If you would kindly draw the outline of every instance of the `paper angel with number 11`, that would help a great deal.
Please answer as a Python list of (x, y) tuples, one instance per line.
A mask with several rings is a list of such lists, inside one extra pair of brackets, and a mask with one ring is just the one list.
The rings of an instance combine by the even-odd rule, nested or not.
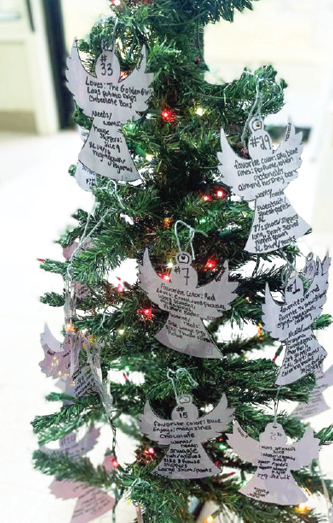
[(315, 373), (320, 367), (327, 353), (319, 344), (313, 332), (312, 323), (321, 315), (323, 306), (326, 301), (328, 286), (328, 271), (330, 264), (330, 260), (327, 256), (322, 262), (317, 258), (315, 273), (309, 287), (305, 292), (302, 280), (294, 270), (289, 277), (284, 291), (284, 302), (280, 304), (273, 300), (267, 283), (266, 287), (265, 302), (263, 306), (263, 327), (274, 338), (282, 342), (285, 346), (285, 354), (276, 385), (284, 385), (292, 383), (310, 373)]
[(294, 125), (288, 124), (285, 140), (274, 152), (270, 135), (263, 129), (263, 121), (258, 117), (253, 117), (249, 124), (251, 134), (248, 144), (250, 159), (239, 157), (230, 146), (223, 129), (221, 129), (221, 142), (222, 152), (218, 153), (218, 158), (220, 162), (219, 170), (223, 178), (223, 183), (231, 187), (233, 192), (247, 201), (255, 201), (255, 215), (249, 236), (244, 250), (255, 253), (262, 253), (274, 251), (294, 241), (305, 234), (311, 228), (297, 213), (283, 192), (291, 182), (298, 177), (297, 169), (301, 166), (302, 138), (301, 132), (296, 135)]
[(141, 113), (148, 109), (148, 101), (152, 93), (150, 86), (154, 76), (154, 73), (146, 73), (146, 50), (144, 45), (141, 51), (141, 58), (133, 72), (128, 75), (121, 75), (120, 65), (114, 50), (103, 50), (96, 61), (94, 74), (88, 73), (81, 61), (77, 47), (77, 42), (73, 43), (71, 55), (67, 60), (67, 68), (66, 75), (69, 89), (73, 95), (76, 102), (86, 116), (92, 119), (92, 126), (80, 153), (76, 176), (79, 185), (82, 176), (82, 187), (85, 188), (84, 178), (94, 173), (117, 180), (134, 181), (140, 177), (131, 157), (120, 127), (127, 122), (138, 120)]
[(168, 318), (164, 326), (155, 336), (160, 342), (166, 346), (189, 355), (204, 358), (223, 358), (221, 354), (207, 330), (202, 320), (211, 320), (222, 315), (226, 311), (230, 309), (230, 304), (236, 297), (235, 290), (239, 284), (229, 281), (228, 262), (225, 263), (225, 269), (222, 276), (198, 288), (198, 276), (196, 271), (192, 266), (192, 256), (185, 252), (177, 253), (176, 264), (172, 269), (169, 283), (158, 276), (151, 264), (148, 251), (146, 249), (139, 277), (141, 286), (147, 293), (150, 299), (163, 310), (169, 312)]
[(218, 405), (210, 412), (199, 418), (198, 408), (193, 404), (191, 395), (178, 396), (177, 406), (172, 410), (172, 420), (165, 420), (156, 415), (151, 408), (149, 402), (146, 403), (144, 414), (139, 416), (139, 423), (141, 431), (150, 439), (162, 446), (169, 446), (167, 453), (157, 467), (153, 470), (154, 474), (168, 477), (172, 479), (190, 479), (208, 477), (218, 474), (222, 471), (213, 463), (203, 448), (202, 444), (217, 437), (226, 430), (232, 419), (234, 409), (228, 407), (226, 395), (223, 395)]
[(248, 436), (246, 432), (240, 427), (239, 423), (235, 421), (232, 434), (228, 434), (228, 443), (243, 461), (251, 462), (257, 469), (255, 474), (246, 485), (241, 488), (240, 492), (249, 497), (260, 501), (282, 505), (297, 505), (307, 501), (307, 497), (295, 481), (291, 473), (311, 464), (312, 460), (318, 458), (320, 440), (314, 437), (312, 427), (307, 429), (301, 440), (293, 444), (288, 444), (287, 439), (282, 426), (277, 423), (269, 423), (258, 441)]

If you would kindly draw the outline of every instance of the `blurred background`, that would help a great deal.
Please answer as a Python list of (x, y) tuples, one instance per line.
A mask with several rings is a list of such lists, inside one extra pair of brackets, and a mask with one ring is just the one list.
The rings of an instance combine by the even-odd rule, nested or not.
[[(88, 34), (92, 25), (101, 17), (109, 15), (109, 0), (0, 0), (0, 214), (1, 224), (0, 315), (2, 322), (0, 380), (0, 410), (4, 424), (0, 435), (1, 497), (5, 502), (0, 507), (1, 520), (5, 523), (65, 523), (70, 520), (75, 501), (55, 500), (47, 491), (52, 479), (33, 471), (30, 454), (37, 445), (29, 424), (35, 415), (53, 412), (55, 406), (44, 401), (43, 396), (53, 390), (53, 384), (40, 371), (38, 363), (43, 357), (38, 337), (46, 321), (57, 337), (63, 321), (62, 311), (43, 306), (38, 297), (46, 291), (62, 292), (62, 280), (40, 270), (37, 258), (62, 259), (61, 248), (52, 243), (71, 222), (70, 215), (79, 207), (90, 210), (93, 203), (91, 195), (81, 190), (67, 173), (69, 165), (75, 163), (82, 144), (77, 130), (70, 127), (71, 98), (64, 84), (64, 59), (75, 37), (82, 38)], [(313, 228), (313, 234), (299, 242), (305, 255), (310, 249), (322, 257), (333, 244), (332, 209), (333, 179), (333, 0), (259, 0), (253, 12), (235, 13), (235, 23), (224, 22), (207, 27), (205, 37), (205, 56), (210, 69), (206, 79), (212, 82), (230, 81), (239, 77), (244, 67), (254, 69), (261, 65), (272, 64), (287, 82), (286, 105), (281, 112), (266, 119), (270, 126), (285, 127), (289, 118), (308, 135), (298, 179), (289, 186), (287, 193), (296, 209)], [(106, 429), (99, 448), (93, 455), (94, 464), (100, 463), (111, 436)], [(328, 425), (333, 419), (332, 409), (310, 421), (315, 429)], [(133, 507), (124, 503), (118, 509), (119, 521), (126, 523), (133, 520)], [(333, 361), (329, 329), (319, 339), (329, 353), (324, 365), (325, 370)], [(323, 467), (333, 478), (332, 450), (324, 449)], [(324, 312), (333, 312), (333, 284)], [(324, 393), (328, 404), (333, 408), (333, 388)], [(109, 515), (100, 518), (100, 522), (111, 521)], [(126, 267), (120, 276), (129, 277)], [(120, 459), (127, 460), (119, 447)]]

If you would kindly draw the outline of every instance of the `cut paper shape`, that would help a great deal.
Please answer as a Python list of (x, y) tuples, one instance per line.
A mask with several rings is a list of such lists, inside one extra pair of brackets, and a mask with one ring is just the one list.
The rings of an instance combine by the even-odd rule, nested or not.
[(247, 484), (240, 489), (241, 493), (256, 500), (281, 505), (297, 505), (307, 501), (307, 497), (294, 480), (291, 471), (296, 471), (310, 464), (312, 460), (318, 458), (320, 440), (314, 437), (312, 428), (308, 428), (302, 438), (298, 442), (288, 445), (287, 438), (281, 425), (277, 423), (269, 423), (260, 435), (259, 441), (255, 440), (247, 435), (236, 420), (232, 434), (227, 434), (229, 444), (242, 460), (252, 463), (257, 469), (254, 475)]
[(309, 396), (309, 401), (306, 403), (298, 403), (295, 409), (291, 412), (291, 416), (293, 416), (302, 420), (312, 417), (327, 410), (330, 408), (327, 404), (324, 398), (323, 393), (324, 390), (333, 385), (333, 365), (325, 372), (323, 371), (322, 364), (320, 369), (315, 372), (316, 384)]
[[(72, 47), (71, 55), (67, 60), (67, 68), (66, 75), (69, 89), (73, 95), (76, 102), (86, 116), (92, 119), (92, 126), (79, 155), (79, 160), (76, 178), (80, 185), (90, 186), (90, 181), (96, 173), (116, 180), (133, 182), (139, 178), (139, 174), (130, 155), (125, 139), (121, 131), (121, 126), (128, 122), (137, 120), (141, 117), (140, 113), (145, 112), (148, 108), (148, 101), (152, 93), (150, 86), (154, 77), (154, 73), (146, 73), (146, 49), (144, 45), (141, 51), (141, 59), (132, 73), (127, 76), (121, 74), (119, 62), (114, 50), (104, 50), (97, 58), (94, 75), (87, 72), (81, 61), (75, 40)], [(90, 170), (85, 173), (81, 165)]]
[(285, 385), (295, 382), (307, 374), (317, 372), (327, 354), (324, 348), (320, 346), (313, 332), (312, 327), (313, 322), (321, 315), (323, 306), (326, 301), (328, 286), (328, 270), (331, 261), (327, 256), (322, 263), (318, 258), (316, 264), (316, 271), (311, 284), (307, 291), (304, 290), (303, 283), (295, 271), (289, 276), (284, 294), (284, 302), (280, 304), (274, 301), (271, 295), (268, 284), (266, 284), (265, 302), (263, 306), (263, 327), (274, 338), (282, 342), (285, 346), (285, 353), (281, 368), (276, 383), (278, 385)]
[(92, 426), (85, 435), (85, 436), (78, 441), (76, 433), (71, 433), (67, 435), (59, 440), (59, 449), (51, 449), (45, 446), (41, 446), (40, 450), (50, 455), (61, 455), (65, 454), (72, 458), (78, 458), (84, 455), (88, 452), (93, 449), (97, 442), (98, 438), (100, 434), (100, 430)]
[(188, 395), (178, 396), (177, 406), (172, 410), (172, 420), (165, 420), (156, 415), (151, 408), (149, 402), (146, 403), (144, 413), (139, 416), (139, 425), (142, 432), (150, 439), (163, 446), (169, 446), (167, 453), (157, 467), (153, 470), (153, 474), (169, 477), (171, 479), (186, 479), (201, 478), (216, 475), (222, 471), (214, 464), (204, 450), (202, 443), (215, 438), (225, 431), (232, 418), (234, 408), (228, 408), (226, 395), (223, 395), (218, 405), (210, 412), (199, 418), (198, 408), (192, 402), (192, 396)]
[(57, 378), (63, 376), (69, 376), (70, 374), (71, 356), (69, 343), (61, 343), (53, 336), (48, 326), (46, 324), (44, 330), (41, 336), (41, 342), (44, 353), (44, 359), (39, 364), (44, 374), (48, 377)]
[(290, 182), (296, 179), (298, 175), (297, 170), (301, 165), (302, 144), (301, 146), (302, 133), (296, 133), (293, 125), (289, 123), (287, 128), (285, 140), (276, 151), (273, 151), (272, 141), (268, 133), (264, 129), (263, 120), (256, 116), (250, 120), (249, 126), (251, 130), (248, 146), (251, 159), (240, 158), (233, 150), (228, 142), (223, 129), (221, 129), (221, 142), (222, 152), (218, 153), (218, 158), (220, 162), (219, 170), (223, 178), (223, 183), (231, 187), (232, 191), (246, 201), (255, 201), (255, 212), (254, 219), (245, 248), (247, 252), (260, 253), (271, 252), (294, 242), (311, 228), (295, 211), (284, 192)]
[(165, 325), (155, 336), (162, 344), (180, 352), (193, 356), (204, 358), (222, 358), (222, 354), (218, 349), (203, 323), (202, 319), (211, 320), (220, 316), (226, 311), (230, 309), (230, 304), (236, 297), (234, 292), (239, 284), (229, 281), (228, 261), (224, 265), (225, 269), (222, 276), (205, 285), (198, 287), (198, 276), (196, 270), (191, 266), (192, 258), (190, 254), (181, 251), (176, 257), (176, 264), (171, 271), (171, 281), (167, 282), (158, 276), (151, 264), (148, 251), (146, 249), (139, 277), (141, 286), (147, 293), (150, 299), (162, 309), (169, 312), (169, 316)]
[(58, 498), (67, 499), (77, 498), (77, 501), (70, 523), (87, 523), (99, 517), (114, 508), (115, 500), (110, 496), (97, 487), (91, 487), (79, 482), (71, 481), (53, 481), (50, 487), (51, 493)]
[(66, 334), (63, 343), (59, 342), (52, 334), (47, 325), (45, 325), (44, 331), (41, 336), (41, 342), (44, 353), (44, 359), (39, 364), (42, 370), (47, 377), (58, 378), (65, 376), (71, 376), (77, 367), (79, 355), (81, 348), (82, 341), (79, 335), (70, 333)]

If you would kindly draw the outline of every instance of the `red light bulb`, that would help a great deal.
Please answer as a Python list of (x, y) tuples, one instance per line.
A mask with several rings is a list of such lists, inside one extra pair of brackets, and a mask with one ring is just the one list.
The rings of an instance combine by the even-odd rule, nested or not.
[(209, 195), (205, 195), (201, 198), (205, 201), (211, 201), (212, 199)]
[(165, 274), (163, 276), (162, 274), (162, 279), (163, 279), (168, 282), (172, 279), (171, 278), (169, 275)]
[(223, 198), (225, 194), (223, 190), (219, 190), (216, 192), (216, 196), (220, 198)]
[(175, 119), (175, 115), (174, 111), (173, 111), (169, 109), (164, 109), (161, 113), (162, 119), (167, 122), (173, 122)]
[(209, 259), (206, 264), (205, 267), (207, 269), (211, 269), (215, 268), (217, 264), (216, 260), (212, 259)]
[(113, 459), (112, 458), (111, 463), (112, 465), (115, 469), (119, 467), (119, 464), (117, 460)]
[(152, 455), (155, 454), (155, 449), (151, 447), (148, 449), (148, 453)]

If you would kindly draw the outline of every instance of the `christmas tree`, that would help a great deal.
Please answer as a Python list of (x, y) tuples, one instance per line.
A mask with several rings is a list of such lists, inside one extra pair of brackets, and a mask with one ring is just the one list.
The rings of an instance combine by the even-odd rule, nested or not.
[[(46, 355), (40, 366), (47, 376), (59, 379), (60, 392), (52, 392), (46, 400), (63, 402), (58, 413), (36, 417), (32, 424), (41, 446), (34, 454), (35, 467), (55, 478), (51, 492), (62, 498), (79, 497), (74, 521), (89, 521), (111, 508), (126, 495), (137, 508), (137, 520), (146, 523), (180, 523), (197, 521), (196, 507), (213, 500), (217, 509), (210, 518), (233, 514), (247, 522), (317, 522), (323, 515), (299, 508), (305, 492), (333, 495), (332, 481), (323, 479), (316, 458), (319, 446), (332, 442), (333, 425), (315, 434), (299, 419), (278, 408), (279, 401), (307, 402), (315, 385), (315, 373), (319, 371), (326, 351), (316, 342), (315, 331), (331, 324), (331, 317), (320, 313), (326, 296), (328, 263), (309, 256), (301, 274), (295, 270), (300, 253), (295, 240), (310, 228), (294, 212), (279, 183), (288, 183), (297, 176), (301, 154), (300, 135), (289, 125), (285, 139), (276, 154), (262, 123), (264, 117), (282, 109), (285, 84), (270, 65), (252, 72), (245, 69), (239, 80), (215, 86), (206, 82), (203, 49), (203, 27), (222, 18), (232, 23), (235, 10), (252, 9), (252, 0), (112, 0), (111, 16), (95, 25), (88, 39), (74, 43), (67, 65), (67, 82), (76, 102), (75, 119), (86, 137), (77, 165), (69, 167), (80, 186), (94, 193), (95, 205), (91, 214), (79, 209), (74, 215), (78, 225), (59, 238), (65, 260), (45, 260), (41, 268), (64, 277), (64, 294), (46, 293), (41, 300), (52, 307), (65, 307), (64, 342), (58, 342), (46, 327), (41, 340)], [(85, 454), (93, 447), (103, 424), (110, 424), (114, 435), (102, 466), (95, 468)], [(115, 444), (120, 431), (137, 440), (136, 460), (128, 464), (118, 463)], [(134, 285), (120, 279), (116, 285), (110, 283), (108, 275), (128, 259), (136, 259), (139, 275)], [(252, 358), (252, 352), (276, 345), (274, 359)], [(221, 342), (220, 331), (229, 324), (241, 333)], [(248, 338), (241, 331), (245, 324), (255, 325), (258, 333)], [(121, 371), (124, 380), (110, 383), (108, 372)], [(87, 433), (83, 440), (77, 440), (75, 431), (84, 426)], [(60, 449), (49, 451), (48, 443), (60, 440)], [(286, 346), (282, 369), (275, 361)], [(143, 380), (132, 380), (132, 372), (140, 372)], [(296, 444), (288, 447), (286, 435)]]

